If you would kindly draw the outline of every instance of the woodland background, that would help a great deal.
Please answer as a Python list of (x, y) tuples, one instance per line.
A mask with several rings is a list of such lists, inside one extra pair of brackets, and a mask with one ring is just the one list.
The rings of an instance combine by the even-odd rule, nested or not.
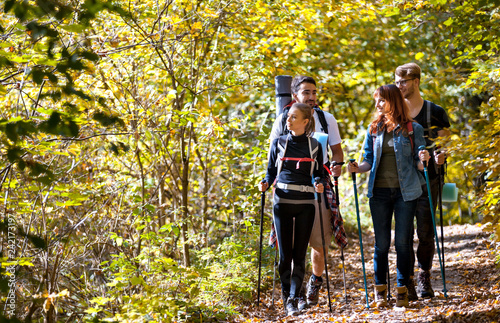
[[(157, 321), (230, 320), (255, 299), (256, 291), (260, 195), (255, 187), (265, 173), (268, 134), (274, 119), (274, 76), (309, 74), (317, 79), (320, 105), (338, 119), (346, 157), (358, 158), (373, 107), (372, 92), (380, 85), (393, 82), (394, 67), (413, 60), (423, 68), (422, 90), (424, 97), (446, 108), (452, 122), (452, 135), (444, 144), (449, 151), (447, 182), (455, 182), (459, 188), (459, 203), (445, 205), (445, 223), (483, 223), (483, 228), (499, 240), (500, 104), (500, 9), (494, 0), (335, 1), (209, 0), (125, 1), (75, 0), (3, 0), (0, 18), (0, 111), (1, 283), (1, 316), (26, 321)], [(345, 173), (340, 182), (343, 212), (348, 230), (356, 228), (351, 182)], [(360, 202), (364, 230), (371, 230), (367, 205)], [(360, 201), (365, 201), (366, 177), (360, 176)], [(6, 302), (15, 294), (15, 310), (11, 311)], [(268, 202), (265, 227), (268, 232), (270, 208)], [(266, 262), (274, 252), (265, 248)]]

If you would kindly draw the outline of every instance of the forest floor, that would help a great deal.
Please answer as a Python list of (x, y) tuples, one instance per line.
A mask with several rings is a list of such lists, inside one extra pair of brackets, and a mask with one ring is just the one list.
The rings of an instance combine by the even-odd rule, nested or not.
[(392, 244), (390, 255), (391, 289), (392, 299), (388, 308), (382, 309), (375, 308), (370, 304), (373, 300), (373, 263), (374, 235), (369, 233), (363, 235), (363, 242), (370, 308), (367, 309), (359, 244), (359, 238), (355, 236), (349, 238), (349, 245), (344, 251), (346, 261), (347, 303), (345, 297), (339, 248), (330, 249), (329, 270), (332, 312), (329, 313), (326, 286), (325, 282), (320, 293), (320, 303), (294, 317), (286, 315), (283, 309), (279, 288), (276, 288), (274, 309), (272, 305), (272, 290), (266, 290), (261, 296), (262, 304), (260, 308), (252, 307), (247, 309), (238, 322), (455, 322), (500, 322), (500, 272), (496, 266), (494, 253), (495, 245), (482, 230), (479, 225), (452, 225), (444, 228), (445, 274), (446, 280), (447, 298), (442, 291), (443, 286), (438, 258), (435, 254), (432, 272), (432, 284), (437, 297), (430, 299), (421, 299), (410, 303), (409, 308), (395, 308), (395, 301), (396, 255)]

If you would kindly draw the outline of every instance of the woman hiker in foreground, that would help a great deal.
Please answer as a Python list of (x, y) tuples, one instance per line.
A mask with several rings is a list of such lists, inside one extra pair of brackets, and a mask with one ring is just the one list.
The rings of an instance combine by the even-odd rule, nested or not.
[(409, 110), (398, 87), (392, 84), (379, 87), (374, 93), (375, 105), (375, 116), (368, 129), (364, 145), (364, 161), (359, 165), (355, 162), (348, 164), (348, 171), (358, 173), (370, 171), (368, 187), (368, 195), (375, 236), (374, 266), (375, 278), (375, 307), (382, 307), (387, 306), (387, 284), (388, 256), (391, 239), (391, 225), (393, 212), (395, 220), (395, 243), (397, 258), (397, 268), (396, 307), (408, 306), (408, 300), (407, 287), (411, 271), (411, 257), (413, 220), (418, 198), (422, 193), (421, 187), (425, 182), (418, 169), (423, 169), (423, 162), (429, 160), (429, 154), (426, 150), (418, 151), (418, 147), (425, 144), (423, 133), (423, 128), (410, 117)]
[(301, 312), (296, 308), (305, 273), (305, 263), (307, 248), (314, 222), (316, 202), (314, 192), (322, 193), (324, 188), (322, 183), (312, 185), (312, 176), (323, 178), (323, 158), (321, 146), (312, 136), (315, 128), (311, 106), (295, 102), (288, 112), (287, 127), (291, 133), (274, 140), (271, 146), (266, 177), (259, 185), (259, 189), (262, 193), (276, 180), (273, 202), (273, 213), (280, 255), (278, 269), (281, 283), (283, 303), (287, 315), (297, 315)]

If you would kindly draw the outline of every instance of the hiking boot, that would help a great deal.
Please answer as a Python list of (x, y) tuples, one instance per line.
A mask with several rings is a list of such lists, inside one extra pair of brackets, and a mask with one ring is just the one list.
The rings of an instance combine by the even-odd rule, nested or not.
[(301, 289), (301, 291), (298, 297), (297, 298), (297, 307), (299, 311), (302, 311), (308, 308), (309, 307), (307, 302), (305, 293), (303, 289)]
[(286, 309), (286, 307), (287, 301), (289, 297), (289, 293), (285, 291), (282, 290), (282, 294), (281, 294), (283, 306), (285, 307), (285, 311)]
[(319, 289), (320, 291), (322, 285), (322, 281), (321, 277), (317, 277), (316, 279), (314, 275), (311, 275), (311, 277), (307, 285), (307, 301), (308, 305), (312, 306), (317, 305), (319, 298)]
[(431, 298), (435, 296), (434, 292), (431, 285), (430, 276), (430, 271), (426, 271), (422, 270), (419, 273), (417, 282), (418, 282), (417, 290), (420, 295), (420, 297), (425, 298)]
[(293, 298), (288, 298), (286, 305), (286, 312), (287, 316), (295, 316), (299, 314), (300, 312), (297, 307), (296, 302), (297, 304), (297, 299)]
[(375, 285), (374, 287), (375, 301), (375, 307), (379, 308), (388, 306), (387, 297), (387, 286), (388, 285), (385, 284), (381, 285)]
[(408, 296), (408, 292), (406, 286), (402, 286), (400, 287), (396, 287), (396, 307), (408, 307), (409, 305)]
[(414, 301), (418, 300), (418, 296), (416, 291), (415, 289), (414, 278), (415, 277), (411, 276), (408, 282), (408, 285), (406, 286), (408, 291), (408, 300), (410, 301)]

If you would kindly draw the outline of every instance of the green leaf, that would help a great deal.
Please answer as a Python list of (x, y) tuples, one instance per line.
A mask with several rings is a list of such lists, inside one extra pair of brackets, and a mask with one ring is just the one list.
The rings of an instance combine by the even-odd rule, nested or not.
[(140, 284), (142, 284), (144, 281), (142, 277), (131, 277), (130, 279), (130, 283), (134, 286)]
[(444, 22), (443, 23), (444, 25), (449, 26), (452, 24), (453, 24), (454, 21), (453, 18), (449, 17), (451, 18), (449, 18)]

